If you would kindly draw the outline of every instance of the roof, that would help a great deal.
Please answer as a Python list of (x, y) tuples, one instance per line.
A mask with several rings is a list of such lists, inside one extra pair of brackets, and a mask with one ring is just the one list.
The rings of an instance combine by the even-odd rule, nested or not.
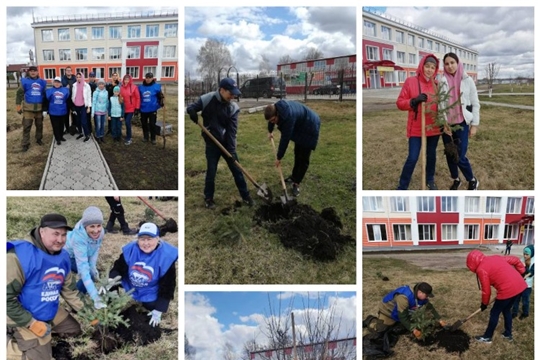
[(18, 72), (22, 70), (20, 69), (25, 69), (29, 67), (29, 65), (25, 64), (8, 64), (7, 67), (6, 71), (9, 72)]

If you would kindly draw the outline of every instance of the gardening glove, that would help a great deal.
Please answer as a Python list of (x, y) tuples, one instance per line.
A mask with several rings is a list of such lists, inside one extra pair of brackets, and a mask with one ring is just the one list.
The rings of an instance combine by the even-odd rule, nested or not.
[(16, 105), (16, 110), (18, 114), (22, 114), (23, 113), (22, 109), (22, 105), (18, 104), (20, 105)]
[(51, 325), (45, 322), (40, 321), (32, 318), (32, 320), (28, 328), (31, 331), (36, 335), (41, 338), (43, 338), (51, 333)]
[(91, 321), (90, 324), (90, 325), (95, 326), (99, 325), (99, 319), (95, 319)]
[(47, 111), (43, 111), (42, 113), (42, 117), (45, 118), (47, 115)]
[(103, 302), (101, 298), (99, 298), (94, 301), (94, 306), (96, 310), (99, 310), (107, 307), (107, 305)]
[(149, 325), (154, 326), (152, 327), (158, 326), (161, 321), (161, 318), (162, 312), (156, 310), (152, 310), (152, 311), (148, 313), (148, 316), (152, 316), (151, 317), (149, 324)]
[(196, 124), (198, 124), (198, 116), (196, 112), (193, 111), (189, 113), (190, 119)]
[(112, 287), (117, 286), (121, 284), (121, 277), (119, 274), (117, 277), (108, 279), (108, 283), (104, 286), (101, 286), (98, 291), (99, 295), (104, 294), (109, 291)]
[(447, 326), (447, 323), (445, 321), (441, 320), (439, 320), (439, 325), (443, 328)]
[(482, 312), (487, 309), (487, 305), (486, 305), (482, 303), (481, 304), (480, 308)]
[(417, 339), (419, 340), (421, 338), (422, 334), (420, 330), (416, 329), (414, 329), (413, 332), (413, 334), (416, 338)]
[(417, 97), (410, 100), (410, 104), (411, 108), (416, 109), (418, 105), (419, 104), (427, 101), (427, 95), (424, 92), (417, 96)]
[(135, 109), (134, 112), (134, 116), (138, 116), (140, 111), (139, 109)]

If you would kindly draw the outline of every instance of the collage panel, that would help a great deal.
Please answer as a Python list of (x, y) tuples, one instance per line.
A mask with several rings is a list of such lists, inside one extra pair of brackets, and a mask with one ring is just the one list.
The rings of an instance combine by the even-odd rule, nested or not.
[(6, 259), (7, 359), (40, 359), (73, 360), (111, 359), (178, 359), (179, 349), (178, 313), (180, 293), (178, 283), (178, 199), (170, 197), (10, 197), (6, 201), (7, 254)]
[(185, 176), (185, 284), (356, 284), (356, 63), (356, 7), (231, 7), (225, 8), (185, 7)]
[(478, 359), (511, 358), (518, 354), (523, 358), (534, 359), (534, 239), (534, 194), (510, 195), (495, 192), (494, 195), (464, 196), (363, 196), (362, 201), (362, 284), (363, 354), (372, 359), (393, 354), (400, 358)]

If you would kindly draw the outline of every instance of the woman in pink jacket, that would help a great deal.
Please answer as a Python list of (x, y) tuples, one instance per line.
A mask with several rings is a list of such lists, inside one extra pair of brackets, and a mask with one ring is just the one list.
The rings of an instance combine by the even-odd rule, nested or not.
[(435, 97), (437, 84), (435, 80), (439, 66), (439, 61), (435, 55), (429, 54), (421, 59), (417, 69), (416, 76), (407, 78), (403, 86), (396, 103), (399, 110), (408, 111), (407, 134), (409, 145), (409, 152), (399, 180), (398, 190), (407, 190), (420, 154), (421, 146), (421, 123), (422, 103), (426, 102), (426, 111), (425, 115), (426, 125), (427, 147), (426, 179), (421, 180), (426, 181), (427, 185), (430, 190), (438, 190), (434, 180), (436, 161), (436, 150), (441, 132), (439, 126), (435, 125), (434, 115), (437, 111), (437, 100)]
[(134, 114), (138, 113), (140, 108), (140, 94), (137, 86), (133, 83), (131, 75), (127, 74), (123, 77), (123, 81), (120, 90), (120, 95), (123, 99), (125, 110), (125, 114), (124, 118), (126, 127), (126, 134), (125, 145), (130, 145), (132, 141), (131, 121)]

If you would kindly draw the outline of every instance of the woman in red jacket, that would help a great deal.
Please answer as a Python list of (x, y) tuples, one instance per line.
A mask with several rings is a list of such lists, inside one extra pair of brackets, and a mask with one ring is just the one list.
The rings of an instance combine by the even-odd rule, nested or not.
[(123, 81), (120, 90), (120, 96), (122, 97), (125, 109), (125, 113), (124, 117), (126, 128), (126, 134), (125, 145), (130, 145), (132, 141), (131, 121), (134, 114), (139, 112), (140, 106), (140, 94), (137, 86), (133, 83), (131, 75), (127, 74), (123, 77)]
[(497, 290), (496, 299), (490, 313), (490, 318), (487, 329), (483, 335), (474, 337), (477, 341), (485, 343), (491, 343), (493, 334), (498, 323), (499, 314), (503, 313), (505, 330), (502, 334), (503, 338), (512, 341), (512, 317), (511, 312), (513, 304), (519, 296), (528, 286), (522, 276), (525, 272), (525, 268), (520, 259), (514, 256), (508, 256), (502, 257), (498, 255), (487, 256), (478, 250), (472, 250), (467, 257), (466, 264), (470, 271), (476, 273), (482, 292), (481, 308), (483, 312), (487, 307), (489, 303), (491, 294), (491, 285)]
[(430, 54), (423, 57), (420, 62), (417, 69), (416, 76), (407, 78), (403, 86), (396, 103), (399, 110), (408, 111), (407, 136), (409, 140), (409, 153), (401, 174), (397, 190), (407, 190), (416, 164), (418, 160), (421, 148), (421, 123), (422, 103), (426, 101), (426, 111), (425, 115), (426, 125), (427, 150), (426, 178), (421, 181), (426, 181), (427, 185), (430, 190), (437, 190), (434, 180), (436, 160), (436, 150), (441, 132), (439, 127), (435, 125), (434, 115), (437, 111), (437, 100), (435, 97), (437, 85), (435, 79), (439, 66), (439, 61), (435, 55)]

